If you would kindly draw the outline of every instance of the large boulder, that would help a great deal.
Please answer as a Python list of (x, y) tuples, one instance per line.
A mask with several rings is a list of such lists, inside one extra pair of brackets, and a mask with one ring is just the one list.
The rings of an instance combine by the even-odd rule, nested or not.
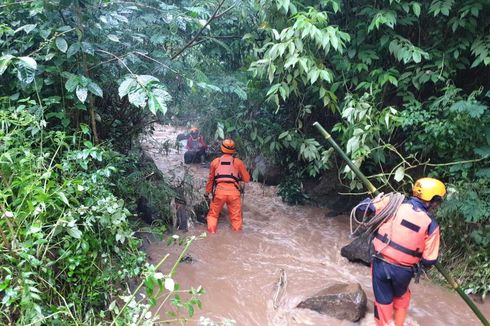
[(341, 255), (347, 259), (352, 262), (359, 262), (370, 266), (371, 258), (372, 254), (374, 253), (374, 249), (372, 247), (372, 236), (368, 233), (364, 233), (354, 239), (347, 245), (341, 248)]
[(202, 201), (193, 206), (193, 212), (198, 223), (205, 224), (207, 223), (207, 216), (209, 209), (209, 205), (210, 203), (206, 200), (202, 200)]
[(346, 195), (339, 195), (339, 193), (343, 193), (350, 192), (349, 188), (343, 185), (339, 182), (338, 173), (336, 169), (333, 168), (326, 171), (319, 177), (310, 179), (303, 182), (305, 192), (312, 201), (319, 204), (322, 207), (330, 209), (326, 216), (331, 217), (348, 214), (350, 211), (360, 200), (358, 196)]
[(364, 316), (366, 311), (367, 297), (360, 284), (356, 283), (354, 284), (335, 284), (319, 292), (313, 296), (301, 302), (297, 307), (300, 308), (313, 310), (326, 315), (342, 320), (348, 320), (354, 322), (359, 320)]
[(252, 169), (257, 169), (259, 174), (258, 177), (258, 181), (263, 183), (267, 185), (278, 185), (281, 181), (282, 177), (284, 177), (284, 170), (277, 166), (272, 164), (266, 160), (264, 156), (259, 155), (252, 161)]

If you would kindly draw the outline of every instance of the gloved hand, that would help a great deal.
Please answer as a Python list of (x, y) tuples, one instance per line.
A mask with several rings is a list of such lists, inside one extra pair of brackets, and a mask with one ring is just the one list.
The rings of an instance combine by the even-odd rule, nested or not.
[(209, 199), (209, 193), (206, 192), (204, 195), (205, 198), (208, 199)]

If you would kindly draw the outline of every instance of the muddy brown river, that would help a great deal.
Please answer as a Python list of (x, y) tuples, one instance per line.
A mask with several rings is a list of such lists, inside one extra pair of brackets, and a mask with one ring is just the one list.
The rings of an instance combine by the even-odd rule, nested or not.
[[(217, 232), (195, 242), (188, 253), (194, 260), (191, 264), (180, 264), (175, 279), (183, 288), (202, 286), (206, 292), (201, 298), (202, 306), (189, 321), (189, 325), (199, 325), (199, 318), (206, 317), (218, 323), (224, 320), (234, 320), (236, 325), (280, 326), (295, 325), (375, 325), (373, 318), (373, 298), (369, 267), (351, 263), (340, 255), (340, 248), (349, 242), (349, 223), (347, 215), (334, 218), (326, 218), (327, 209), (304, 206), (287, 206), (276, 194), (276, 188), (253, 183), (247, 185), (243, 206), (243, 231), (239, 233), (231, 232), (226, 212), (220, 219)], [(423, 278), (419, 284), (411, 284), (412, 300), (406, 325), (481, 325), (479, 321), (456, 293), (446, 288), (434, 284), (429, 280)], [(332, 284), (359, 282), (368, 296), (368, 312), (362, 320), (356, 323), (342, 321), (308, 310), (295, 308), (300, 301)], [(170, 150), (168, 155), (155, 147), (169, 138), (172, 145), (179, 130), (166, 126), (157, 125), (151, 141), (144, 141), (144, 148), (153, 158), (158, 167), (164, 172), (181, 173), (183, 169), (183, 151)], [(177, 258), (181, 247), (168, 245), (164, 242), (152, 242), (147, 251), (153, 264), (170, 252), (170, 258), (161, 268), (162, 273), (168, 273), (168, 269)], [(275, 310), (273, 304), (276, 291), (274, 287), (282, 268), (287, 274), (287, 284)], [(208, 169), (198, 164), (189, 166), (197, 185), (203, 185), (207, 177)], [(182, 237), (201, 234), (206, 231), (205, 225), (194, 223), (186, 234), (178, 233)], [(490, 319), (490, 302), (477, 305)], [(162, 314), (162, 319), (169, 318)]]

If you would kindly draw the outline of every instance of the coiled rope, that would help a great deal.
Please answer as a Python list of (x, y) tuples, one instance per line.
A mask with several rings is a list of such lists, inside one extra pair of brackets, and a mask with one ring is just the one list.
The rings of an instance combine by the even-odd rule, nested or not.
[[(350, 227), (351, 235), (356, 235), (358, 236), (367, 233), (372, 234), (379, 228), (382, 223), (386, 222), (389, 218), (394, 217), (405, 198), (403, 194), (396, 192), (392, 192), (387, 194), (382, 193), (377, 196), (368, 203), (367, 204), (362, 202), (353, 208), (350, 214)], [(388, 202), (383, 209), (372, 217), (368, 216), (368, 209), (371, 204), (375, 205), (385, 200), (388, 196)], [(363, 205), (367, 205), (363, 213), (361, 221), (356, 215), (356, 211)], [(354, 223), (358, 226), (353, 230)]]

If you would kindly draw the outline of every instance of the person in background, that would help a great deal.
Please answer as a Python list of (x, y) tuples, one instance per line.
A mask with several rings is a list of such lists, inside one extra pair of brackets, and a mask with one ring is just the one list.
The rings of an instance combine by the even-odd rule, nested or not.
[[(396, 214), (381, 224), (374, 236), (373, 243), (375, 252), (371, 265), (372, 283), (375, 300), (374, 315), (377, 326), (392, 325), (403, 326), (407, 316), (411, 293), (408, 287), (413, 276), (419, 272), (420, 264), (428, 268), (437, 262), (440, 240), (440, 234), (439, 227), (432, 213), (438, 208), (446, 193), (446, 186), (440, 181), (433, 178), (421, 178), (415, 182), (412, 191), (413, 195), (402, 203)], [(382, 199), (377, 201), (365, 200), (366, 205), (360, 205), (355, 214), (367, 211), (368, 214), (377, 214), (390, 202)]]
[(187, 164), (200, 162), (204, 164), (206, 157), (206, 151), (208, 147), (202, 135), (200, 135), (198, 128), (191, 128), (186, 147), (187, 151), (184, 154), (184, 162)]
[(243, 183), (248, 183), (250, 180), (250, 176), (243, 161), (232, 156), (236, 152), (234, 140), (226, 139), (221, 144), (220, 149), (223, 155), (215, 159), (211, 162), (208, 180), (205, 191), (205, 196), (207, 199), (212, 192), (213, 196), (207, 217), (207, 224), (208, 232), (212, 233), (216, 233), (218, 220), (221, 211), (225, 203), (227, 204), (231, 226), (233, 231), (241, 231), (242, 225), (241, 194), (243, 190)]

